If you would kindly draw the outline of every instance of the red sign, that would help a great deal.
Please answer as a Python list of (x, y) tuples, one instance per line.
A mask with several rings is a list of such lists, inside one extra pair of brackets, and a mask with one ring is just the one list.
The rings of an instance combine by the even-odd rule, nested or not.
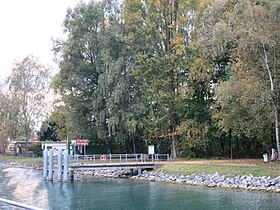
[(88, 145), (89, 144), (89, 140), (87, 139), (77, 139), (75, 140), (71, 140), (71, 145)]

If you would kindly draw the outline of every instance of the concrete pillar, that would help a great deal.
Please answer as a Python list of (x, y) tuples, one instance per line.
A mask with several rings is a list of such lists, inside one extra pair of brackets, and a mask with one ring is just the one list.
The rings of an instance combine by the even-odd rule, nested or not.
[(58, 181), (62, 181), (62, 151), (60, 148), (58, 151)]
[(46, 180), (47, 179), (48, 173), (48, 150), (46, 149), (44, 149), (43, 154), (43, 162), (44, 160), (43, 165), (43, 176)]
[(64, 150), (64, 160), (63, 175), (63, 181), (66, 182), (68, 181), (68, 150)]
[(132, 169), (130, 169), (130, 176), (133, 176), (134, 174), (134, 170)]
[(53, 180), (53, 149), (50, 149), (49, 152), (49, 167), (48, 180), (51, 181)]
[(84, 145), (84, 155), (86, 155), (86, 145)]
[(74, 169), (72, 168), (70, 168), (69, 173), (70, 181), (74, 181)]

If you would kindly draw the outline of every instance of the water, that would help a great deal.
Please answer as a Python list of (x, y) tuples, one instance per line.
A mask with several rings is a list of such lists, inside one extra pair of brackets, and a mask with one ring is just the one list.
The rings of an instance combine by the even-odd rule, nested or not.
[[(158, 183), (141, 180), (119, 179), (108, 179), (92, 177), (83, 177), (82, 181), (78, 181), (73, 183), (60, 183), (55, 180), (51, 183), (43, 180), (41, 171), (36, 171), (28, 169), (23, 169), (10, 168), (6, 169), (0, 169), (0, 197), (47, 209), (59, 210), (63, 209), (92, 210), (97, 209), (146, 210), (159, 209), (163, 210), (184, 209), (205, 209), (209, 210), (214, 209), (233, 209), (237, 210), (242, 209), (267, 209), (272, 210), (280, 209), (280, 194), (259, 192), (239, 191), (228, 189), (210, 188), (168, 183)], [(17, 209), (1, 205), (0, 209)]]

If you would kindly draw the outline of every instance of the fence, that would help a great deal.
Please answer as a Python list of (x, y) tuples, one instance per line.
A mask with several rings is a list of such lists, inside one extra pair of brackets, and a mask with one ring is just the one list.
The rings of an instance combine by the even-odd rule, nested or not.
[(69, 156), (69, 164), (73, 163), (85, 163), (89, 164), (104, 163), (119, 163), (138, 162), (152, 162), (165, 161), (169, 161), (170, 159), (169, 154), (155, 154), (151, 155), (145, 154), (96, 154), (92, 155), (79, 155)]

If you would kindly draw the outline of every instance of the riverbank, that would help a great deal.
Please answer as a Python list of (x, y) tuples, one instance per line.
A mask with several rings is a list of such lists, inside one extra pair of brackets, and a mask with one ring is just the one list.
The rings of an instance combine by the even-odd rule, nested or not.
[(265, 163), (260, 159), (251, 159), (249, 160), (185, 160), (173, 162), (164, 162), (161, 168), (151, 172), (146, 171), (142, 174), (140, 174), (130, 177), (128, 173), (124, 171), (119, 171), (115, 170), (109, 171), (104, 170), (96, 172), (89, 172), (88, 175), (100, 176), (108, 178), (118, 178), (129, 177), (133, 179), (140, 179), (155, 182), (170, 182), (191, 185), (196, 185), (210, 187), (216, 187), (238, 189), (254, 191), (259, 191), (280, 193), (280, 162), (275, 162)]
[(217, 187), (238, 189), (254, 191), (259, 191), (280, 193), (280, 176), (273, 178), (266, 176), (256, 177), (250, 174), (248, 175), (238, 175), (234, 177), (230, 177), (225, 175), (222, 175), (218, 173), (210, 174), (205, 173), (185, 175), (171, 174), (160, 173), (148, 172), (143, 172), (145, 173), (130, 177), (133, 179), (137, 179), (146, 180), (154, 182), (170, 182), (183, 184), (190, 185), (194, 185), (210, 187)]
[(31, 169), (42, 170), (43, 168), (41, 164), (30, 163), (26, 163), (10, 162), (4, 162), (0, 160), (0, 167), (5, 168), (22, 168)]
[[(261, 159), (257, 160), (250, 159), (252, 160), (185, 160), (170, 162), (162, 162), (162, 167), (152, 172), (144, 172), (143, 174), (135, 175), (131, 177), (129, 172), (125, 171), (115, 170), (108, 171), (104, 170), (93, 172), (84, 172), (84, 175), (89, 175), (100, 176), (108, 178), (124, 178), (129, 177), (133, 179), (141, 179), (151, 181), (180, 183), (190, 185), (200, 185), (208, 187), (218, 187), (239, 189), (280, 193), (280, 162), (264, 163)], [(30, 168), (31, 169), (42, 170), (42, 159), (27, 159), (18, 157), (2, 158), (4, 156), (0, 156), (0, 167)]]

